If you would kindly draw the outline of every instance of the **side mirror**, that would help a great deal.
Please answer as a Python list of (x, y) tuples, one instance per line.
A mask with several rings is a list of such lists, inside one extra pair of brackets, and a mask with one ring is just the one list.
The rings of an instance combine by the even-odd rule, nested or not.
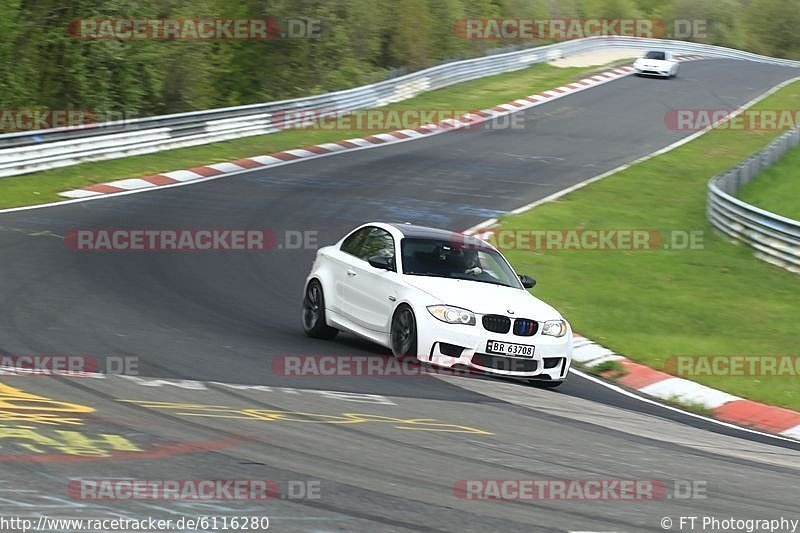
[(375, 268), (380, 269), (391, 271), (395, 271), (394, 264), (394, 260), (392, 257), (376, 255), (369, 258), (368, 262), (371, 266)]
[(520, 275), (519, 277), (522, 284), (524, 288), (528, 289), (533, 288), (536, 284), (537, 283), (535, 279), (530, 276), (526, 275)]

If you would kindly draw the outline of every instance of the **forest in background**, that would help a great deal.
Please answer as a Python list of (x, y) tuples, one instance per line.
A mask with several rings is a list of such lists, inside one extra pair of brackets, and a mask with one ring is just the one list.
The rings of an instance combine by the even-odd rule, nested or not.
[[(0, 60), (7, 68), (0, 81), (0, 108), (91, 109), (143, 116), (253, 103), (295, 97), (360, 85), (451, 60), (477, 56), (499, 46), (536, 46), (536, 41), (505, 42), (461, 39), (452, 29), (458, 19), (500, 17), (529, 18), (651, 18), (707, 21), (707, 34), (703, 42), (742, 49), (773, 56), (800, 59), (800, 40), (796, 36), (800, 20), (799, 0), (243, 0), (239, 3), (228, 0), (0, 0)], [(71, 20), (91, 18), (201, 18), (304, 18), (322, 21), (322, 36), (317, 39), (282, 39), (255, 41), (228, 41), (77, 40), (66, 31)]]

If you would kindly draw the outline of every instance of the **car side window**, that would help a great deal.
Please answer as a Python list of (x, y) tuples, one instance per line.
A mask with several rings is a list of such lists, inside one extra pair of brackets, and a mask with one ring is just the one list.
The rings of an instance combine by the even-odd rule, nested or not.
[(353, 233), (344, 240), (340, 248), (344, 252), (357, 257), (361, 257), (361, 252), (362, 246), (367, 236), (374, 227), (364, 227)]
[(373, 227), (367, 235), (360, 252), (357, 256), (366, 261), (371, 257), (376, 256), (382, 256), (394, 259), (395, 255), (395, 249), (394, 240), (390, 233), (384, 229)]

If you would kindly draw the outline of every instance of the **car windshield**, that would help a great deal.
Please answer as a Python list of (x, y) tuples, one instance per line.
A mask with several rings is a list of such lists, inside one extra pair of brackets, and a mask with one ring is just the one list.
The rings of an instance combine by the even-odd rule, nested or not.
[(466, 245), (448, 240), (424, 238), (405, 238), (401, 242), (402, 265), (403, 273), (408, 275), (427, 276), (475, 281), (517, 288), (523, 288), (517, 276), (499, 252), (487, 246), (478, 246)]
[(645, 58), (648, 59), (661, 60), (665, 60), (666, 58), (665, 52), (661, 51), (650, 51), (646, 53)]

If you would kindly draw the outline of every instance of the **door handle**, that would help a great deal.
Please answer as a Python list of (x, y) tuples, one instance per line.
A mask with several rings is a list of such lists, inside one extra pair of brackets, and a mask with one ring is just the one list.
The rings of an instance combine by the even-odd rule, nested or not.
[(396, 297), (394, 296), (388, 296), (388, 299), (393, 302), (397, 301), (396, 300)]
[(347, 271), (347, 275), (350, 277), (352, 277), (356, 276), (356, 272), (352, 270), (348, 269)]

